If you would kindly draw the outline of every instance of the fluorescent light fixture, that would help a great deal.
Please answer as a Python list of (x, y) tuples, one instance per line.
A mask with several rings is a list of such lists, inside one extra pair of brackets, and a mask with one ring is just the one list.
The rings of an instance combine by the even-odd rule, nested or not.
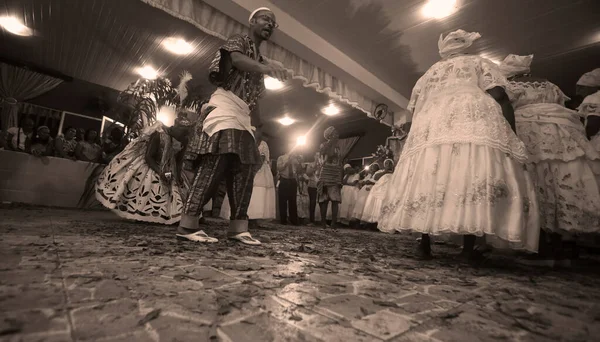
[(433, 18), (440, 19), (444, 18), (454, 13), (456, 9), (456, 0), (430, 0), (423, 6), (422, 11), (423, 15), (429, 18)]
[(264, 78), (264, 82), (266, 89), (271, 90), (278, 90), (282, 88), (283, 88), (283, 83), (280, 81), (274, 78), (267, 76)]
[(307, 140), (306, 137), (307, 136), (302, 135), (304, 136), (299, 136), (297, 139), (297, 146), (302, 146), (306, 145)]
[(141, 68), (139, 68), (137, 69), (137, 73), (141, 76), (146, 79), (153, 80), (157, 78), (158, 77), (158, 73), (153, 67), (149, 66), (145, 66)]
[(279, 123), (285, 126), (288, 126), (296, 122), (295, 120), (286, 116), (278, 120)]
[(194, 47), (183, 39), (179, 38), (172, 37), (165, 39), (162, 43), (163, 47), (169, 51), (175, 54), (180, 55), (185, 55), (189, 54), (194, 51)]
[(331, 116), (332, 116), (336, 115), (340, 113), (340, 109), (336, 106), (334, 104), (330, 104), (321, 111), (326, 115)]
[(33, 30), (26, 26), (18, 19), (14, 17), (0, 17), (0, 26), (9, 32), (16, 35), (21, 36), (33, 36)]

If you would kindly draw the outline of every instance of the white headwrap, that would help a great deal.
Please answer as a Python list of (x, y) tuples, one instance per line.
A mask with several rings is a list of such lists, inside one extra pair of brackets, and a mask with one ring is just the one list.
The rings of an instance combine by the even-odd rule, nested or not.
[(251, 22), (251, 21), (257, 12), (258, 13), (260, 11), (267, 11), (272, 12), (269, 8), (265, 7), (261, 7), (255, 10), (250, 14), (249, 18), (248, 20), (250, 24)]
[(582, 116), (586, 116), (591, 115), (600, 116), (600, 91), (586, 97), (578, 108), (579, 112)]
[(349, 164), (345, 164), (343, 168), (344, 168), (344, 170), (348, 169), (352, 169), (352, 166)]
[(499, 68), (505, 77), (509, 77), (522, 74), (529, 73), (531, 64), (534, 56), (533, 54), (524, 56), (521, 56), (513, 54), (510, 54), (500, 63)]
[(442, 34), (440, 35), (438, 43), (439, 53), (442, 58), (445, 58), (451, 55), (463, 52), (465, 50), (473, 44), (473, 42), (481, 37), (480, 33), (474, 32), (467, 32), (461, 29), (450, 33), (444, 38)]
[(588, 72), (581, 76), (577, 83), (577, 85), (590, 87), (600, 87), (600, 68), (598, 68)]

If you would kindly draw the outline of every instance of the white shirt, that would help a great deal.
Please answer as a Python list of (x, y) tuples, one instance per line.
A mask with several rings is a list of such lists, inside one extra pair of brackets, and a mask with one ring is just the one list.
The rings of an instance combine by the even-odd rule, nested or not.
[[(24, 132), (22, 128), (15, 127), (11, 127), (6, 132), (12, 136), (12, 142), (11, 146), (17, 146), (17, 149), (23, 151), (25, 150), (25, 142), (28, 137), (28, 135)], [(18, 142), (18, 147), (17, 145)]]

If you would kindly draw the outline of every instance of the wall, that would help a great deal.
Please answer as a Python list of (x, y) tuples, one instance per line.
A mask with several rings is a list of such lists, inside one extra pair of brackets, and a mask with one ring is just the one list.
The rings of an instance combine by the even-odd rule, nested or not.
[(74, 208), (95, 208), (100, 206), (93, 196), (93, 192), (83, 196), (86, 191), (95, 181), (95, 177), (104, 166), (98, 164), (51, 157), (38, 158), (27, 154), (10, 151), (0, 150), (0, 201), (22, 203), (38, 205)]

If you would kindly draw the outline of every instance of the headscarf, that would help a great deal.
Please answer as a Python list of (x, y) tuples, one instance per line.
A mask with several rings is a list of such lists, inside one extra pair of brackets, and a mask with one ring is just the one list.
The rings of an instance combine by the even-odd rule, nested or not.
[(384, 162), (384, 169), (385, 167), (388, 163), (392, 164), (392, 168), (394, 164), (393, 160), (388, 158), (388, 160), (387, 158)]
[(578, 108), (579, 112), (582, 116), (590, 116), (588, 115), (600, 116), (600, 91), (586, 97)]
[(461, 29), (455, 31), (450, 33), (445, 37), (441, 34), (438, 41), (438, 47), (440, 56), (443, 58), (449, 57), (449, 56), (460, 53), (464, 51), (473, 44), (473, 42), (482, 36), (477, 32), (467, 32)]
[(349, 164), (345, 164), (343, 168), (344, 170), (351, 169), (352, 169), (352, 166)]
[(253, 19), (256, 14), (257, 13), (261, 11), (267, 11), (271, 12), (273, 11), (266, 7), (260, 7), (252, 12), (249, 17), (248, 21), (251, 25), (251, 20)]
[(582, 75), (579, 80), (578, 79), (577, 85), (589, 87), (600, 87), (600, 68), (597, 68), (593, 70)]
[(333, 126), (329, 126), (324, 132), (324, 138), (328, 140), (330, 140), (334, 138), (334, 135), (337, 135), (337, 131)]
[(39, 136), (40, 131), (44, 129), (47, 129), (49, 132), (50, 130), (48, 126), (39, 126), (37, 129), (37, 133)]
[(530, 72), (530, 66), (532, 62), (534, 54), (523, 56), (513, 54), (509, 54), (502, 62), (498, 67), (501, 71), (505, 77), (511, 77), (517, 75), (525, 74)]

